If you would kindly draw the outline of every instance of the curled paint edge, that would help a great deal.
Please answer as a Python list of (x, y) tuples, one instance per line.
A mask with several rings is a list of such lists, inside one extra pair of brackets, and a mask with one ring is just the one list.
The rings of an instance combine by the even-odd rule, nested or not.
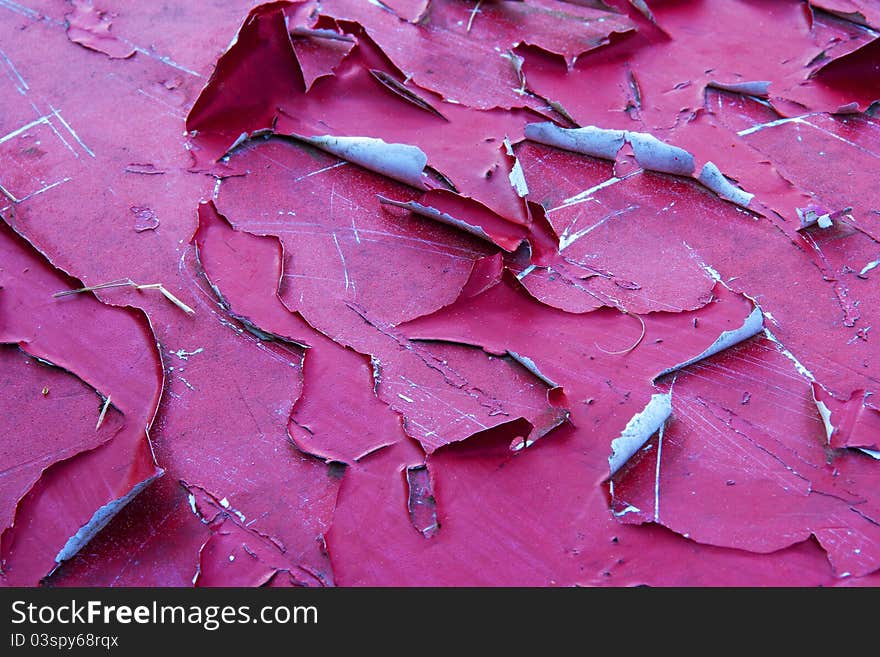
[[(819, 384), (814, 379), (811, 383), (811, 393), (812, 397), (824, 426), (828, 446), (832, 447), (832, 439), (833, 435), (838, 429), (831, 420), (832, 415), (831, 411), (825, 403), (820, 399), (816, 391), (820, 389), (827, 394), (830, 394)], [(871, 449), (866, 447), (851, 447), (877, 460), (880, 460), (880, 451)]]
[(763, 311), (756, 305), (739, 328), (723, 332), (708, 348), (698, 355), (688, 360), (666, 369), (655, 376), (654, 380), (660, 377), (678, 370), (716, 354), (763, 331)]
[[(562, 128), (551, 122), (526, 124), (523, 135), (531, 141), (578, 153), (603, 159), (614, 160), (625, 142), (631, 144), (637, 163), (646, 170), (688, 177), (692, 177), (695, 171), (695, 157), (687, 150), (666, 143), (647, 133), (606, 129), (590, 126), (578, 128)], [(720, 197), (747, 209), (755, 195), (732, 184), (712, 162), (706, 162), (701, 170), (697, 180)]]
[(528, 187), (522, 167), (514, 152), (512, 145), (509, 139), (506, 136), (503, 144), (507, 155), (513, 159), (513, 163), (508, 178), (512, 187), (520, 198), (525, 198), (529, 193)]
[(557, 383), (542, 373), (535, 362), (529, 358), (507, 349), (507, 354), (514, 360), (543, 382), (552, 388), (561, 387)]
[(73, 557), (99, 532), (109, 523), (118, 512), (151, 483), (163, 475), (165, 470), (159, 469), (154, 474), (135, 485), (125, 495), (109, 502), (96, 510), (91, 519), (78, 530), (74, 535), (70, 537), (55, 558), (55, 562), (59, 564)]
[(415, 201), (403, 202), (390, 199), (381, 195), (377, 195), (380, 203), (402, 208), (407, 209), (416, 214), (460, 229), (501, 248), (511, 253), (516, 248), (506, 248), (489, 236), (482, 227), (473, 225), (452, 216), (435, 208), (421, 204)]
[(665, 394), (654, 394), (644, 409), (630, 419), (620, 436), (611, 441), (612, 454), (608, 459), (611, 477), (663, 426), (672, 413), (671, 393)]
[(561, 128), (550, 122), (527, 124), (524, 130), (525, 137), (533, 141), (591, 156), (614, 160), (625, 142), (632, 146), (636, 161), (645, 169), (669, 174), (688, 176), (692, 175), (695, 169), (694, 157), (689, 151), (666, 143), (647, 133), (605, 129), (594, 126), (567, 129)]
[(523, 136), (532, 141), (583, 154), (604, 159), (614, 160), (624, 143), (626, 134), (624, 131), (599, 128), (595, 126), (568, 129), (562, 128), (551, 122), (526, 124)]
[(554, 421), (542, 427), (534, 426), (529, 435), (520, 439), (514, 439), (509, 447), (510, 451), (515, 453), (527, 449), (546, 436), (558, 427), (570, 420), (570, 411), (559, 409), (561, 411), (554, 419)]
[(701, 183), (720, 197), (744, 208), (748, 207), (755, 195), (745, 191), (733, 184), (727, 179), (713, 162), (707, 161), (702, 168), (698, 178)]
[(750, 81), (727, 83), (712, 80), (707, 84), (711, 87), (722, 90), (761, 98), (765, 98), (769, 96), (769, 86), (772, 82), (763, 80), (757, 81)]
[(688, 176), (692, 175), (695, 169), (694, 157), (691, 153), (684, 149), (666, 143), (647, 133), (632, 132), (626, 131), (626, 139), (632, 146), (636, 160), (644, 169), (677, 175)]
[(816, 406), (824, 426), (828, 445), (830, 445), (832, 436), (836, 429), (831, 420), (831, 411), (825, 403), (817, 397), (817, 390), (819, 387), (816, 381), (811, 381), (811, 392), (812, 398)]
[(375, 172), (416, 188), (424, 189), (424, 170), (427, 165), (427, 156), (419, 147), (407, 144), (388, 143), (381, 139), (366, 137), (342, 137), (327, 135), (309, 137), (293, 134), (294, 137), (329, 153)]

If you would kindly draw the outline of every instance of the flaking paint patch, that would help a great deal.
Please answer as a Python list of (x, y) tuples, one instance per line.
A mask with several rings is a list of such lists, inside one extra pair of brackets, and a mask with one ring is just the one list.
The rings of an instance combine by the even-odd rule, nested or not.
[[(596, 433), (630, 418), (655, 370), (678, 371), (719, 334), (741, 322), (721, 292), (710, 304), (669, 313), (668, 295), (706, 283), (680, 248), (685, 239), (712, 263), (706, 274), (759, 302), (778, 334), (836, 395), (826, 403), (833, 424), (847, 394), (858, 411), (874, 387), (875, 344), (868, 339), (876, 294), (867, 283), (877, 256), (873, 190), (848, 162), (879, 152), (873, 117), (857, 114), (871, 91), (867, 76), (835, 79), (834, 68), (857, 73), (875, 35), (849, 21), (877, 23), (861, 2), (842, 21), (792, 2), (629, 3), (649, 21), (636, 24), (596, 10), (540, 0), (492, 3), (358, 2), (323, 0), (313, 13), (305, 5), (281, 3), (255, 6), (218, 69), (203, 98), (220, 90), (227, 100), (195, 115), (189, 145), (200, 173), (184, 170), (179, 122), (215, 56), (203, 43), (223, 44), (240, 17), (231, 5), (219, 22), (208, 5), (195, 12), (172, 0), (178, 21), (159, 39), (134, 13), (122, 14), (110, 34), (139, 42), (135, 64), (95, 55), (66, 42), (62, 25), (10, 4), (31, 29), (14, 33), (0, 24), (7, 97), (33, 103), (34, 116), (13, 103), (0, 161), (12, 204), (0, 212), (56, 262), (94, 282), (125, 276), (163, 283), (200, 312), (186, 316), (146, 295), (99, 293), (104, 300), (149, 305), (164, 356), (177, 354), (194, 385), (182, 399), (178, 379), (164, 392), (159, 461), (176, 480), (189, 468), (248, 510), (248, 524), (276, 518), (268, 534), (285, 536), (289, 555), (307, 552), (324, 535), (333, 566), (311, 551), (309, 583), (620, 584), (833, 584), (824, 552), (811, 541), (760, 553), (762, 536), (731, 551), (702, 540), (715, 520), (742, 533), (761, 522), (776, 535), (789, 515), (759, 494), (763, 481), (738, 472), (720, 491), (755, 493), (748, 515), (708, 512), (679, 534), (648, 525), (673, 518), (676, 463), (688, 412), (708, 412), (739, 449), (787, 429), (771, 410), (779, 399), (800, 406), (809, 372), (779, 341), (747, 340), (727, 355), (681, 371), (675, 380), (727, 385), (690, 408), (676, 402), (676, 421), (627, 465), (650, 465), (642, 496), (607, 511), (588, 474), (611, 469)], [(303, 370), (302, 351), (283, 338), (294, 314), (261, 322), (279, 295), (298, 313), (330, 348), (359, 348), (366, 398), (395, 403), (411, 431), (437, 451), (430, 456), (392, 425), (374, 451), (354, 450), (338, 499), (321, 503), (303, 481), (340, 481), (337, 471), (292, 449), (284, 428)], [(183, 254), (191, 227), (180, 220), (212, 189), (242, 231), (283, 239), (285, 251), (253, 317), (229, 317)], [(479, 358), (451, 363), (394, 331), (412, 318), (499, 287), (512, 275), (528, 284), (534, 305), (486, 304), (454, 321), (492, 326), (490, 348), (478, 356), (513, 368), (509, 387), (477, 378)], [(284, 142), (306, 158), (260, 176), (279, 153), (257, 135), (271, 124), (286, 135), (370, 135), (389, 147), (415, 145), (425, 157), (400, 158), (406, 190), (377, 168), (343, 167), (323, 153)], [(259, 553), (260, 569), (244, 579), (236, 569), (256, 556), (219, 531), (207, 541), (168, 546), (168, 564), (198, 565), (197, 582), (265, 584), (298, 566), (279, 562), (277, 545)], [(96, 543), (67, 562), (87, 563), (113, 581), (120, 551), (164, 527), (139, 495), (126, 508), (151, 523), (109, 523)], [(444, 505), (444, 531), (426, 542), (406, 519), (404, 472), (428, 462)], [(376, 194), (431, 207), (424, 185), (446, 176), (443, 188), (495, 211), (499, 223), (437, 203), (434, 210), (457, 221), (407, 221), (376, 203)], [(871, 498), (866, 459), (849, 449), (833, 453), (848, 495)], [(538, 280), (600, 299), (570, 313), (547, 316), (554, 294), (531, 283)], [(849, 531), (871, 531), (855, 518), (838, 517), (818, 543), (837, 561)], [(224, 234), (229, 259), (220, 266), (217, 290), (246, 279), (239, 242)], [(858, 335), (827, 310), (830, 282), (861, 315)], [(529, 150), (550, 133), (599, 161), (543, 150), (530, 161), (510, 148)], [(867, 541), (834, 571), (857, 578), (879, 564)], [(161, 229), (135, 236), (128, 208), (148, 205), (163, 218)], [(641, 231), (650, 237), (636, 277), (619, 270), (633, 265), (620, 256)], [(312, 418), (327, 417), (334, 385), (311, 383), (300, 399), (319, 400)], [(309, 68), (289, 36), (310, 46), (346, 41)], [(511, 410), (514, 398), (536, 408), (554, 380), (564, 408)], [(694, 479), (692, 508), (719, 494), (708, 476)], [(704, 455), (705, 441), (686, 446), (712, 476), (724, 450)], [(500, 527), (511, 567), (485, 544), (486, 527)], [(649, 310), (623, 319), (601, 305), (623, 306), (641, 294)], [(139, 560), (127, 573), (168, 582), (165, 568)], [(125, 179), (134, 152), (161, 152), (154, 164)], [(823, 206), (800, 235), (796, 207)], [(64, 113), (36, 106), (57, 93), (64, 80)], [(641, 168), (674, 176), (647, 176), (626, 157), (611, 165), (627, 142)], [(206, 346), (190, 363), (166, 345)], [(254, 54), (261, 56), (256, 75), (230, 76)], [(273, 363), (283, 363), (276, 396), (265, 382)], [(534, 128), (527, 124), (548, 119), (589, 129)], [(820, 430), (820, 417), (809, 412), (798, 436)], [(538, 449), (511, 455), (508, 445), (525, 447), (552, 428)], [(337, 432), (345, 441), (377, 423), (361, 415), (359, 429)], [(48, 583), (90, 582), (72, 578), (64, 563)], [(495, 417), (508, 419), (496, 436), (480, 435)], [(39, 46), (59, 55), (37, 62), (26, 52)], [(193, 78), (161, 81), (151, 66)], [(778, 453), (786, 468), (802, 467), (800, 455)], [(176, 30), (199, 32), (198, 47), (176, 37)], [(128, 240), (104, 216), (104, 207), (125, 224)], [(232, 526), (245, 518), (214, 500)], [(542, 261), (532, 260), (536, 237), (544, 229)], [(696, 170), (715, 198), (689, 184)], [(798, 151), (815, 134), (824, 134), (822, 147)], [(803, 485), (780, 468), (776, 475), (792, 489)], [(199, 442), (216, 423), (233, 430)], [(538, 24), (499, 20), (507, 10)], [(236, 331), (224, 337), (207, 329), (217, 322)], [(241, 100), (260, 107), (248, 123)], [(562, 487), (583, 504), (559, 503)], [(571, 17), (584, 12), (600, 18), (587, 24)], [(240, 285), (238, 301), (260, 295)], [(746, 360), (755, 366), (749, 377), (736, 369)], [(528, 413), (533, 434), (514, 419)], [(478, 261), (499, 263), (475, 276)], [(238, 472), (220, 471), (219, 463), (238, 463)], [(636, 342), (635, 315), (647, 326)], [(83, 126), (86, 147), (68, 125)], [(413, 374), (430, 370), (437, 385)], [(129, 102), (133, 82), (142, 107)], [(151, 125), (146, 136), (126, 127)], [(851, 214), (834, 213), (861, 200)], [(171, 437), (189, 435), (186, 449)], [(771, 412), (748, 414), (763, 403)]]

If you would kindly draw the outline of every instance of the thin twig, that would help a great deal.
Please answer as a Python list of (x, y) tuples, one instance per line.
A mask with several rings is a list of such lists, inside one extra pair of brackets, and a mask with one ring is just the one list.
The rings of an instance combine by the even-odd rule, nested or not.
[(620, 311), (625, 315), (629, 315), (634, 317), (641, 323), (641, 334), (635, 343), (626, 349), (617, 351), (610, 351), (606, 350), (594, 342), (596, 348), (605, 353), (611, 355), (619, 355), (628, 353), (636, 348), (644, 338), (646, 334), (646, 327), (645, 323), (639, 315), (631, 313), (625, 310)]
[(483, 0), (479, 0), (471, 12), (466, 28), (466, 33), (469, 33), (476, 15), (480, 10)]
[(119, 279), (107, 283), (70, 290), (57, 292), (52, 296), (55, 298), (103, 289), (119, 287), (132, 287), (138, 291), (153, 289), (157, 290), (167, 299), (176, 306), (188, 314), (195, 314), (194, 310), (175, 296), (160, 283), (144, 284), (138, 284), (130, 279)]
[(17, 198), (9, 191), (4, 187), (0, 184), (0, 192), (13, 203), (18, 203), (21, 201)]
[(119, 279), (110, 282), (93, 286), (89, 286), (71, 290), (60, 291), (53, 294), (53, 298), (57, 298), (70, 295), (102, 289), (129, 286), (137, 286), (131, 279)]

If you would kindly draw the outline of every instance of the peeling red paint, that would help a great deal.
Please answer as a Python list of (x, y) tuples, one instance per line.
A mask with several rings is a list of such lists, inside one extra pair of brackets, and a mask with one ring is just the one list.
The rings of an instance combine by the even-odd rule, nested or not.
[(69, 432), (64, 440), (70, 445), (45, 453), (41, 437), (51, 424), (59, 389), (51, 400), (52, 384), (32, 383), (21, 387), (22, 402), (47, 390), (42, 407), (31, 407), (33, 414), (16, 416), (20, 422), (16, 430), (25, 450), (17, 458), (12, 451), (6, 452), (7, 466), (26, 465), (7, 505), (0, 547), (5, 581), (20, 585), (33, 584), (79, 550), (110, 519), (117, 508), (163, 472), (155, 463), (147, 434), (158, 405), (163, 376), (149, 323), (141, 311), (109, 307), (87, 296), (53, 298), (53, 293), (80, 286), (50, 265), (4, 223), (0, 233), (3, 321), (0, 331), (0, 343), (17, 345), (21, 352), (67, 372), (106, 399), (111, 398), (113, 410), (100, 421), (100, 398), (95, 395), (94, 421), (55, 430)]
[(73, 11), (65, 16), (67, 24), (67, 35), (70, 40), (89, 49), (103, 53), (112, 58), (122, 59), (130, 57), (135, 53), (134, 48), (119, 39), (110, 32), (112, 21), (106, 12), (102, 11), (84, 0), (72, 0)]
[(880, 203), (874, 174), (880, 152), (877, 8), (862, 0), (665, 2), (528, 0), (311, 0), (211, 5), (24, 1), (0, 6), (0, 377), (4, 384), (0, 561), (3, 584), (28, 586), (647, 585), (872, 586), (880, 570), (877, 348)]

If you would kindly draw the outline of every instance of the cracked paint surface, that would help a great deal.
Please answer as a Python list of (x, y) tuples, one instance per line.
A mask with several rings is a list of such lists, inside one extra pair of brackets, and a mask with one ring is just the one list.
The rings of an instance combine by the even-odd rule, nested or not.
[(854, 0), (782, 1), (347, 0), (148, 4), (121, 0), (0, 2), (0, 483), (0, 580), (16, 586), (791, 586), (874, 585), (880, 572), (880, 406), (876, 339), (880, 245), (880, 193), (875, 182), (880, 156), (880, 13), (874, 3)]

